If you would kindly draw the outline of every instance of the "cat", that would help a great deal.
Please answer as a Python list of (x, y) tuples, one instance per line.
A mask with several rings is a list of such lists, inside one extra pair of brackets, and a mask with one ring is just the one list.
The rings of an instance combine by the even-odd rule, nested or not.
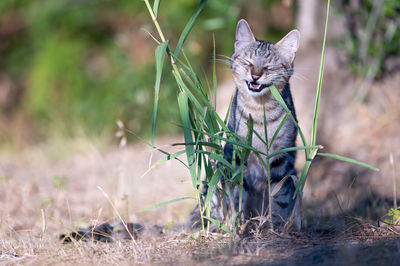
[[(247, 122), (251, 116), (253, 123), (253, 128), (261, 136), (265, 136), (264, 121), (264, 109), (267, 124), (268, 140), (272, 137), (286, 114), (285, 109), (274, 99), (268, 87), (274, 85), (280, 93), (294, 118), (297, 121), (289, 84), (289, 80), (293, 72), (293, 64), (296, 52), (299, 46), (300, 34), (298, 30), (292, 30), (276, 44), (256, 39), (246, 21), (242, 19), (237, 24), (234, 52), (230, 60), (231, 70), (236, 88), (232, 104), (228, 127), (230, 131), (234, 132), (245, 139), (248, 132)], [(272, 198), (272, 219), (274, 227), (290, 229), (292, 225), (299, 231), (301, 227), (300, 207), (301, 201), (301, 194), (293, 199), (298, 180), (296, 176), (295, 161), (296, 155), (295, 150), (274, 156), (270, 160), (270, 170)], [(244, 173), (244, 180), (242, 201), (244, 220), (265, 216), (268, 212), (268, 192), (267, 171), (252, 151), (246, 163), (246, 169)], [(284, 123), (270, 149), (270, 154), (278, 150), (295, 146), (297, 132), (297, 128), (291, 119), (287, 119)], [(217, 191), (213, 195), (211, 203), (211, 217), (222, 222), (231, 208), (228, 200)], [(198, 205), (191, 214), (189, 222), (191, 227), (198, 228), (201, 223)], [(227, 160), (231, 162), (238, 159), (233, 157), (233, 145), (229, 143), (224, 146), (224, 154)], [(266, 152), (266, 146), (254, 133), (252, 146), (260, 151)], [(234, 201), (235, 209), (238, 210), (239, 200), (238, 188), (234, 189)], [(207, 193), (207, 186), (203, 193)], [(266, 160), (265, 156), (261, 159)]]
[[(272, 84), (277, 88), (293, 116), (297, 121), (289, 84), (289, 80), (293, 72), (293, 63), (299, 44), (300, 34), (296, 29), (290, 32), (276, 44), (260, 40), (256, 40), (247, 22), (243, 19), (238, 22), (234, 52), (231, 58), (231, 69), (236, 87), (229, 119), (228, 128), (242, 137), (246, 137), (248, 129), (247, 121), (252, 116), (254, 129), (261, 136), (265, 136), (264, 129), (264, 108), (266, 116), (268, 136), (270, 141), (286, 113), (282, 106), (273, 98), (269, 89)], [(272, 217), (274, 228), (283, 228), (289, 230), (293, 225), (298, 231), (301, 227), (300, 211), (301, 193), (292, 199), (297, 185), (296, 169), (294, 165), (296, 155), (295, 150), (271, 157), (270, 163), (272, 206)], [(244, 175), (243, 196), (242, 203), (244, 214), (244, 220), (265, 216), (268, 211), (268, 192), (266, 171), (256, 156), (251, 152), (247, 161)], [(140, 224), (128, 223), (126, 228), (122, 223), (107, 223), (94, 227), (82, 228), (73, 233), (59, 236), (63, 242), (69, 242), (73, 239), (82, 240), (93, 240), (105, 242), (111, 242), (115, 240), (136, 238), (147, 230), (160, 235), (165, 228), (158, 226), (147, 228)], [(294, 147), (297, 134), (297, 129), (291, 119), (287, 119), (281, 129), (270, 149), (270, 153), (285, 148)], [(226, 210), (230, 210), (229, 201), (216, 190), (211, 201), (211, 217), (220, 221), (226, 220)], [(199, 206), (196, 206), (192, 212), (186, 225), (191, 229), (199, 228), (201, 224)], [(224, 148), (224, 154), (229, 163), (238, 158), (233, 158), (233, 145), (228, 143)], [(265, 145), (258, 137), (254, 136), (252, 144), (257, 150), (266, 151)], [(234, 191), (234, 204), (237, 211), (239, 203), (239, 190), (237, 186)], [(202, 193), (207, 194), (207, 186)], [(212, 230), (219, 229), (214, 226)]]

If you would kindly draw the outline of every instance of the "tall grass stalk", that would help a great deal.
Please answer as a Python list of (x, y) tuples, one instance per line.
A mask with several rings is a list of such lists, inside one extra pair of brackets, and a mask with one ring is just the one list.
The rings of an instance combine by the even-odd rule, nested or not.
[[(316, 156), (325, 156), (355, 164), (375, 170), (376, 168), (349, 158), (327, 153), (318, 153), (322, 146), (316, 144), (318, 114), (321, 94), (324, 66), (324, 60), (330, 0), (328, 0), (324, 36), (314, 110), (310, 144), (308, 145), (303, 132), (275, 86), (270, 86), (270, 92), (287, 112), (277, 129), (272, 138), (268, 141), (266, 115), (264, 110), (265, 136), (260, 136), (253, 128), (253, 122), (251, 117), (247, 120), (248, 133), (245, 139), (228, 129), (227, 122), (231, 106), (223, 119), (216, 113), (216, 92), (217, 84), (215, 59), (216, 55), (214, 39), (213, 62), (213, 90), (203, 87), (201, 80), (192, 67), (188, 58), (181, 51), (185, 41), (207, 1), (201, 0), (194, 14), (184, 28), (174, 52), (170, 48), (169, 43), (163, 33), (157, 18), (160, 1), (155, 0), (152, 8), (148, 0), (144, 0), (159, 36), (160, 40), (156, 40), (158, 44), (155, 54), (156, 66), (155, 92), (153, 117), (152, 138), (151, 144), (155, 149), (154, 144), (159, 96), (164, 58), (165, 53), (168, 57), (172, 68), (172, 74), (175, 78), (178, 89), (178, 107), (180, 113), (185, 142), (174, 144), (184, 146), (185, 150), (174, 154), (165, 153), (167, 157), (155, 163), (157, 164), (168, 159), (177, 159), (178, 154), (185, 153), (193, 187), (199, 207), (202, 231), (205, 232), (209, 230), (211, 222), (221, 229), (231, 234), (238, 231), (243, 213), (242, 199), (244, 175), (246, 169), (245, 164), (250, 154), (254, 154), (260, 161), (267, 173), (269, 205), (268, 210), (268, 219), (272, 229), (272, 211), (270, 168), (270, 159), (279, 154), (291, 151), (304, 150), (306, 159), (295, 194), (303, 189), (311, 163)], [(270, 154), (270, 148), (282, 127), (287, 119), (291, 119), (297, 128), (302, 140), (302, 146), (286, 148)], [(231, 216), (223, 221), (219, 221), (211, 217), (211, 202), (215, 190), (222, 190), (222, 201), (222, 206), (228, 205)], [(233, 155), (232, 162), (228, 162), (224, 156), (224, 147), (227, 143), (233, 145)], [(266, 151), (256, 150), (252, 145), (253, 135), (258, 138), (266, 145)], [(237, 210), (234, 205), (235, 190), (239, 185), (239, 205)], [(158, 204), (155, 208), (190, 197), (186, 197)], [(202, 189), (203, 185), (207, 187), (207, 193), (203, 196)], [(240, 165), (236, 165), (236, 155), (240, 161)], [(202, 173), (206, 173), (203, 181)], [(219, 182), (222, 187), (217, 187)], [(211, 98), (215, 98), (213, 104)], [(179, 56), (183, 54), (183, 59)]]
[[(268, 136), (267, 122), (266, 115), (265, 106), (263, 107), (264, 117), (264, 127), (266, 146), (267, 155), (266, 158), (266, 169), (267, 173), (268, 193), (268, 198), (269, 210), (268, 215), (270, 227), (272, 231), (274, 230), (273, 226), (272, 217), (272, 202), (271, 183), (271, 173), (270, 164), (269, 151), (271, 146), (269, 145)], [(276, 135), (279, 130), (280, 130), (281, 126), (280, 126), (276, 132)], [(263, 205), (264, 203), (264, 198), (263, 200)]]

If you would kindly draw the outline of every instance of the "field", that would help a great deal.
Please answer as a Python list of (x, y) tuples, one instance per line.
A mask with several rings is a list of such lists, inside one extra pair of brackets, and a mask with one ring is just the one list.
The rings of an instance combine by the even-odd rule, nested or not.
[[(142, 209), (164, 201), (187, 196), (192, 197), (193, 193), (188, 170), (176, 161), (168, 161), (148, 171), (151, 163), (163, 157), (143, 142), (121, 147), (105, 147), (94, 139), (78, 138), (67, 143), (48, 143), (25, 148), (16, 152), (5, 151), (0, 154), (0, 264), (8, 265), (21, 264), (66, 264), (155, 264), (202, 265), (217, 264), (232, 265), (247, 264), (288, 265), (301, 264), (342, 264), (361, 265), (374, 261), (381, 264), (394, 265), (400, 258), (400, 234), (396, 227), (379, 227), (378, 221), (393, 204), (393, 176), (400, 183), (398, 172), (400, 156), (398, 150), (400, 130), (400, 111), (398, 107), (400, 92), (397, 88), (400, 81), (400, 74), (391, 75), (371, 85), (368, 105), (352, 100), (352, 87), (357, 87), (360, 81), (341, 68), (341, 52), (330, 46), (327, 51), (327, 62), (322, 100), (318, 142), (324, 145), (325, 150), (354, 158), (372, 164), (381, 170), (376, 173), (353, 165), (322, 158), (313, 165), (304, 192), (304, 228), (301, 233), (290, 235), (261, 235), (248, 239), (240, 239), (218, 234), (196, 240), (189, 239), (190, 232), (174, 229), (176, 225), (183, 224), (195, 204), (195, 200), (187, 200), (144, 212), (138, 212)], [(135, 241), (126, 241), (109, 244), (86, 242), (60, 243), (58, 236), (80, 226), (119, 220), (116, 210), (127, 221), (144, 224), (150, 230)], [(312, 106), (317, 75), (319, 47), (310, 46), (301, 50), (296, 60), (295, 75), (292, 79), (292, 89), (300, 125), (306, 129), (311, 122)], [(227, 107), (232, 89), (232, 84), (229, 80), (219, 87), (217, 104), (222, 109)], [(159, 137), (155, 145), (170, 151), (177, 150), (169, 144), (183, 141), (180, 135)], [(151, 230), (152, 225), (160, 225), (172, 228), (160, 235)], [(108, 194), (116, 209), (115, 210), (98, 186)], [(393, 164), (389, 159), (389, 153), (393, 154)], [(299, 156), (299, 165), (303, 156)]]

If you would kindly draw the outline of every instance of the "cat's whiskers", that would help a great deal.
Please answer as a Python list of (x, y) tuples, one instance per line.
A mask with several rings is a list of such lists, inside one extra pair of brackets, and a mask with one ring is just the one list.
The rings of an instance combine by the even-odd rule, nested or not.
[(217, 57), (222, 57), (230, 60), (232, 61), (234, 60), (230, 57), (222, 54), (216, 54)]
[(221, 59), (215, 59), (216, 62), (219, 62), (230, 66), (231, 64), (231, 62), (227, 60)]
[(216, 60), (224, 60), (228, 62), (232, 62), (231, 63), (235, 61), (230, 57), (222, 55), (216, 55)]
[(304, 81), (304, 80), (308, 80), (308, 78), (304, 75), (300, 73), (297, 71), (289, 70), (291, 71), (281, 71), (283, 70), (279, 71), (279, 73), (274, 73), (277, 75), (283, 76), (287, 76), (289, 75), (293, 77), (297, 78)]
[(308, 78), (303, 75), (302, 75), (298, 73), (294, 73), (293, 72), (292, 77), (298, 79), (302, 81), (308, 81)]

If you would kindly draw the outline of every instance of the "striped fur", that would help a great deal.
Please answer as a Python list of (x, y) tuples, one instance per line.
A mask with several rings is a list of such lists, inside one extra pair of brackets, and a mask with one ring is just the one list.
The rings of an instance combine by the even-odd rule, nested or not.
[[(274, 84), (292, 113), (296, 117), (292, 97), (290, 91), (289, 80), (293, 72), (293, 62), (299, 43), (299, 34), (297, 30), (292, 31), (276, 44), (255, 39), (246, 21), (242, 20), (238, 23), (236, 34), (235, 50), (231, 58), (231, 69), (236, 88), (229, 120), (229, 129), (242, 137), (246, 137), (248, 128), (246, 123), (251, 115), (254, 122), (254, 129), (261, 136), (265, 136), (264, 125), (264, 108), (266, 115), (268, 141), (271, 139), (286, 113), (284, 109), (274, 98), (269, 90), (269, 86)], [(275, 156), (270, 160), (271, 178), (271, 186), (274, 191), (272, 199), (272, 213), (274, 226), (281, 227), (293, 223), (298, 230), (301, 226), (299, 210), (294, 211), (296, 204), (298, 210), (300, 199), (292, 199), (297, 182), (295, 163), (296, 153), (292, 151)], [(246, 168), (244, 176), (243, 207), (245, 220), (260, 216), (265, 216), (268, 212), (268, 196), (267, 175), (266, 171), (257, 157), (252, 152), (246, 163)], [(284, 148), (294, 147), (297, 134), (297, 130), (292, 120), (287, 118), (270, 149), (270, 154)], [(225, 219), (223, 209), (227, 209), (229, 214), (229, 201), (215, 193), (212, 203), (212, 217), (221, 220)], [(254, 134), (252, 146), (258, 150), (265, 152), (267, 146)], [(231, 144), (227, 144), (224, 151), (227, 161), (238, 158), (232, 158), (233, 148)], [(193, 211), (190, 221), (194, 225), (199, 225), (198, 209)], [(239, 201), (237, 187), (235, 193), (235, 207), (237, 210)]]

